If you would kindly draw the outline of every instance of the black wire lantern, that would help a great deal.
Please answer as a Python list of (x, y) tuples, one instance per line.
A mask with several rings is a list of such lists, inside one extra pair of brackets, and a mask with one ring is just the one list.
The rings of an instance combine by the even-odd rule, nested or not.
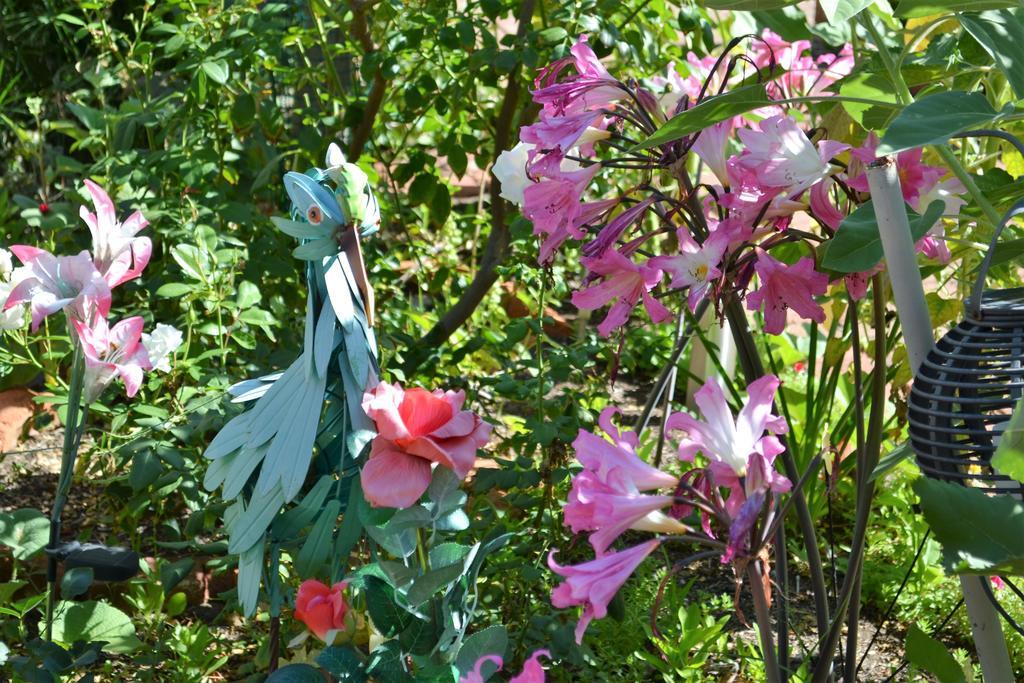
[[(984, 290), (996, 243), (1007, 222), (1024, 212), (1024, 199), (1006, 214), (994, 234), (965, 308), (965, 319), (937, 341), (918, 370), (913, 382), (908, 407), (910, 445), (923, 474), (937, 479), (958, 483), (993, 494), (1010, 494), (1024, 498), (1024, 484), (992, 469), (990, 461), (1015, 407), (1024, 395), (1024, 287), (1002, 290)], [(1000, 614), (1017, 630), (1024, 633), (999, 604), (988, 585), (988, 581), (982, 582)], [(1000, 131), (977, 131), (968, 135), (991, 135), (1009, 140), (1021, 150), (1021, 142)], [(1003, 576), (1006, 586), (1024, 600), (1024, 592)]]

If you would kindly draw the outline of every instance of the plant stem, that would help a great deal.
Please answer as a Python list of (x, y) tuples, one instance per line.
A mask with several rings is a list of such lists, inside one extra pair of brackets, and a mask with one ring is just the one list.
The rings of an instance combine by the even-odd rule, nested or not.
[[(830, 623), (826, 584), (812, 516), (803, 489), (798, 489), (793, 492), (800, 531), (803, 537), (813, 595), (817, 625), (820, 632), (826, 632)], [(725, 311), (736, 342), (738, 355), (745, 377), (749, 383), (766, 374), (759, 355), (745, 314), (738, 299), (732, 295), (725, 303)], [(784, 435), (777, 435), (785, 448), (781, 455), (786, 476), (794, 483), (801, 478), (795, 460)], [(786, 548), (776, 548), (777, 553), (786, 552)]]
[(781, 683), (779, 664), (776, 655), (772, 639), (772, 630), (769, 607), (763, 579), (763, 573), (766, 569), (759, 560), (747, 565), (746, 572), (753, 600), (760, 639), (766, 678), (767, 683)]
[(81, 345), (76, 339), (74, 348), (69, 387), (61, 465), (55, 497), (51, 511), (48, 549), (52, 552), (48, 555), (47, 570), (47, 597), (45, 619), (45, 640), (52, 642), (53, 616), (56, 598), (57, 558), (53, 552), (60, 544), (62, 512), (67, 500), (81, 437), (80, 433), (84, 428), (84, 420), (79, 421), (79, 411), (84, 381), (84, 364)]

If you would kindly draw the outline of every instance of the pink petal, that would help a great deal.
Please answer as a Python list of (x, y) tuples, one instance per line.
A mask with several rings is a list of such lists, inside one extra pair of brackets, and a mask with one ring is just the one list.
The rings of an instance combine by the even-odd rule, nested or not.
[(360, 473), (361, 483), (366, 499), (374, 507), (408, 508), (417, 502), (429, 486), (431, 479), (431, 467), (428, 461), (396, 450), (385, 442), (378, 448), (378, 436), (370, 457)]

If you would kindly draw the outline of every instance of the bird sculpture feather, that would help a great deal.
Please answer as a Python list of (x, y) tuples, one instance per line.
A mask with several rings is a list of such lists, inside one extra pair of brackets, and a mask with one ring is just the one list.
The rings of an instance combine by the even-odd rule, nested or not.
[[(211, 461), (203, 484), (208, 491), (222, 487), (223, 498), (232, 502), (224, 514), (229, 553), (239, 555), (239, 599), (246, 614), (253, 613), (258, 599), (266, 541), (293, 542), (299, 530), (319, 514), (327, 531), (333, 530), (338, 512), (337, 505), (321, 508), (334, 474), (355, 474), (353, 466), (374, 435), (373, 425), (360, 406), (364, 392), (378, 382), (379, 370), (374, 325), (373, 297), (362, 256), (360, 240), (378, 229), (381, 215), (366, 174), (357, 165), (347, 162), (337, 145), (332, 144), (327, 155), (327, 168), (285, 173), (284, 184), (292, 205), (291, 218), (273, 217), (276, 228), (300, 241), (292, 255), (305, 263), (307, 294), (303, 350), (286, 370), (241, 382), (229, 389), (233, 402), (245, 404), (246, 410), (229, 421), (210, 443), (203, 455)], [(320, 548), (301, 548), (297, 558), (313, 563)], [(316, 462), (319, 478), (310, 478), (311, 462)], [(301, 503), (281, 512), (305, 490)], [(331, 509), (335, 520), (326, 518)]]

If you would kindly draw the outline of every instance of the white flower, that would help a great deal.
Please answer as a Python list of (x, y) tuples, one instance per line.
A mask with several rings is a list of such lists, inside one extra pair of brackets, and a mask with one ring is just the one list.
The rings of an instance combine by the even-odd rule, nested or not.
[(170, 372), (169, 359), (181, 345), (183, 341), (182, 333), (173, 326), (162, 323), (158, 323), (152, 333), (142, 333), (142, 342), (148, 353), (149, 359), (153, 369), (164, 372)]
[(499, 196), (519, 206), (524, 205), (524, 192), (526, 187), (530, 185), (532, 181), (528, 178), (526, 169), (529, 152), (533, 149), (534, 145), (520, 141), (514, 148), (502, 152), (494, 163), (492, 171), (502, 187)]
[(13, 272), (13, 261), (11, 252), (4, 248), (0, 248), (0, 280), (7, 280), (9, 275)]
[[(510, 150), (505, 150), (499, 155), (492, 168), (492, 172), (499, 182), (501, 187), (499, 196), (521, 207), (524, 203), (524, 190), (534, 182), (527, 176), (527, 168), (530, 152), (536, 147), (532, 143), (520, 142)], [(596, 141), (609, 136), (608, 132), (592, 128), (588, 128), (578, 142), (578, 145)], [(564, 172), (570, 172), (581, 168), (579, 162), (571, 159), (562, 159), (559, 169)]]

